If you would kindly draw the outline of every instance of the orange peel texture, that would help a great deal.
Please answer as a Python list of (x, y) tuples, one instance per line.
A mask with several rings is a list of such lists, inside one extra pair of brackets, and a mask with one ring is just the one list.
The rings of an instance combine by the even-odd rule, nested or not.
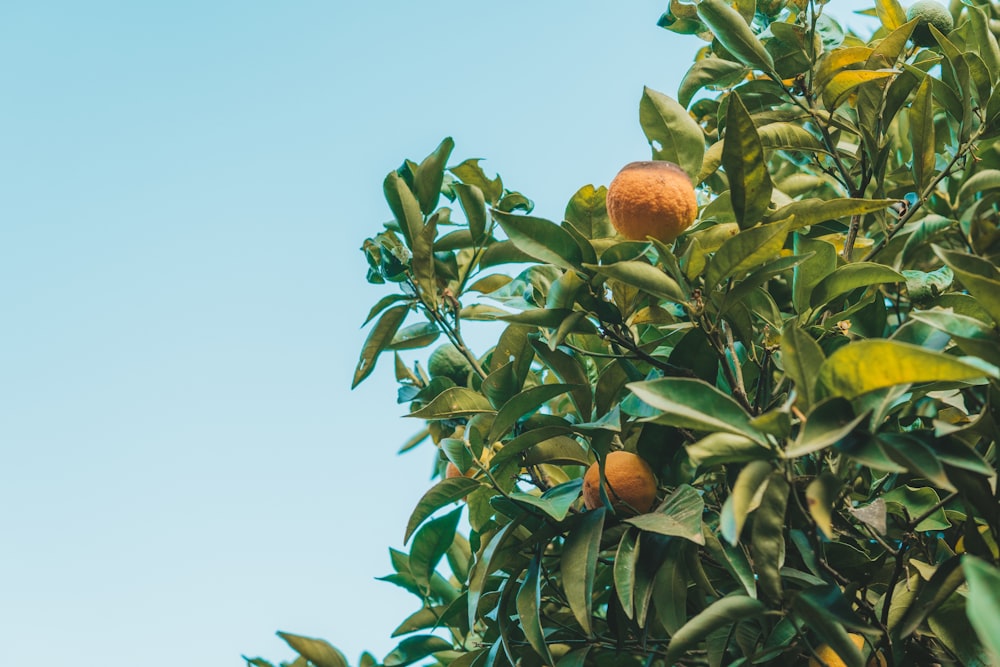
[[(605, 475), (608, 485), (606, 492), (616, 511), (645, 513), (651, 510), (656, 500), (657, 482), (652, 469), (645, 460), (633, 453), (624, 451), (614, 451), (607, 455), (605, 462)], [(589, 511), (602, 506), (600, 491), (600, 473), (598, 463), (594, 462), (584, 474), (583, 491), (584, 504)]]
[(631, 163), (622, 168), (609, 185), (607, 196), (607, 210), (612, 224), (621, 235), (631, 240), (644, 240), (649, 236), (669, 244), (693, 223), (697, 216), (698, 208), (695, 192), (688, 174), (674, 163), (663, 161), (641, 161)]

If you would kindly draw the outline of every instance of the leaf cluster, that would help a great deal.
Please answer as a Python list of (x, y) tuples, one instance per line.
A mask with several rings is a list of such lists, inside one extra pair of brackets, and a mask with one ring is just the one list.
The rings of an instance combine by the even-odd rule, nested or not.
[[(469, 159), (449, 167), (454, 144), (448, 138), (420, 163), (406, 161), (383, 182), (392, 220), (364, 243), (369, 282), (399, 287), (374, 305), (353, 385), (368, 377), (380, 357), (391, 352), (401, 401), (424, 427), (403, 449), (428, 443), (442, 478), (417, 503), (386, 580), (414, 594), (421, 605), (394, 633), (404, 639), (378, 664), (396, 667), (422, 662), (454, 667), (805, 664), (825, 644), (853, 667), (876, 657), (888, 664), (985, 664), (1000, 653), (997, 444), (1000, 427), (1000, 229), (1000, 48), (992, 31), (996, 9), (981, 1), (956, 6), (955, 28), (926, 49), (911, 42), (914, 26), (896, 0), (878, 0), (871, 12), (881, 25), (867, 41), (843, 29), (817, 0), (671, 2), (659, 25), (706, 41), (674, 96), (643, 90), (638, 114), (655, 159), (675, 161), (691, 175), (702, 203), (697, 223), (672, 243), (621, 240), (607, 218), (604, 187), (583, 186), (571, 199), (560, 222), (533, 217), (532, 202)], [(654, 510), (641, 515), (611, 506), (602, 461), (616, 448), (639, 453), (656, 471), (660, 494)], [(463, 375), (434, 375), (407, 355), (439, 344), (452, 345), (469, 365)], [(591, 464), (601, 469), (605, 507), (586, 511), (580, 498), (582, 475)], [(496, 325), (495, 345), (476, 353), (461, 328), (472, 320)], [(320, 667), (346, 664), (301, 643), (289, 642), (303, 660)], [(443, 477), (448, 462), (465, 476)], [(849, 634), (865, 637), (860, 651)]]

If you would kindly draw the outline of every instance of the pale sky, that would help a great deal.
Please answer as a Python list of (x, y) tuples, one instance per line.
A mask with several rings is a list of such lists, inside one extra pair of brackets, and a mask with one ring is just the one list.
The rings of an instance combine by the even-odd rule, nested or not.
[[(536, 214), (557, 219), (577, 187), (606, 184), (623, 164), (650, 156), (637, 119), (643, 84), (673, 95), (698, 43), (655, 26), (666, 2), (512, 1), (504, 3), (181, 0), (170, 2), (10, 2), (0, 12), (0, 216), (0, 302), (4, 310), (0, 354), (0, 662), (9, 665), (131, 666), (242, 665), (239, 653), (280, 661), (294, 655), (273, 633), (278, 630), (323, 637), (340, 647), (353, 663), (365, 648), (381, 659), (395, 644), (389, 632), (419, 605), (415, 597), (373, 578), (390, 573), (388, 546), (400, 547), (408, 513), (430, 483), (433, 452), (426, 446), (398, 458), (395, 450), (419, 425), (401, 418), (388, 357), (358, 391), (348, 391), (368, 309), (388, 289), (367, 286), (360, 245), (389, 215), (381, 194), (381, 179), (405, 158), (420, 159), (449, 134), (458, 142), (452, 163), (472, 156), (537, 202)], [(868, 4), (836, 0), (837, 10)]]

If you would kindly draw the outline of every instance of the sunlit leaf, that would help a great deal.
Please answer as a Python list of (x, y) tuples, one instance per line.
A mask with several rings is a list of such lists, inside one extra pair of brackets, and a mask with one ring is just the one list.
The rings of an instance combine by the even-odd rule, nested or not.
[(810, 304), (814, 309), (825, 305), (837, 297), (859, 288), (886, 283), (896, 283), (905, 281), (904, 276), (887, 266), (868, 262), (856, 262), (841, 267), (819, 282), (813, 290), (810, 300)]
[(757, 576), (757, 585), (762, 594), (773, 601), (780, 601), (782, 597), (782, 583), (780, 573), (785, 561), (785, 542), (784, 535), (785, 517), (790, 488), (782, 472), (776, 470), (770, 477), (754, 515), (751, 532), (751, 552)]
[(588, 269), (640, 289), (660, 299), (680, 303), (684, 303), (686, 299), (678, 283), (660, 269), (642, 261), (624, 261), (611, 264), (593, 265), (583, 265)]
[(318, 639), (282, 632), (276, 634), (301, 656), (309, 661), (316, 667), (349, 667), (344, 655), (337, 649), (324, 640)]
[(669, 96), (649, 88), (645, 88), (640, 103), (640, 123), (653, 151), (654, 159), (672, 162), (678, 165), (692, 178), (701, 170), (704, 148), (704, 135), (702, 129), (683, 106)]
[(999, 377), (996, 368), (984, 368), (945, 354), (926, 350), (914, 345), (888, 340), (858, 340), (837, 350), (821, 366), (819, 376), (820, 381), (832, 395), (853, 398), (869, 391), (906, 383), (974, 380), (986, 377)]
[(737, 221), (742, 229), (747, 229), (759, 223), (771, 200), (772, 184), (763, 153), (763, 148), (754, 123), (739, 95), (734, 92), (729, 98), (725, 140), (722, 153), (722, 163), (729, 181), (731, 202)]
[(601, 239), (614, 236), (616, 232), (607, 214), (606, 201), (607, 187), (601, 186), (595, 189), (593, 185), (586, 185), (578, 190), (568, 202), (564, 215), (566, 220), (588, 239)]
[(554, 265), (566, 269), (578, 268), (584, 259), (579, 247), (569, 232), (548, 220), (522, 215), (515, 215), (494, 210), (493, 215), (514, 245), (520, 250), (536, 260)]
[(711, 30), (722, 45), (743, 64), (767, 72), (773, 72), (774, 67), (773, 59), (761, 42), (754, 34), (746, 20), (724, 0), (703, 0), (697, 4), (698, 16)]
[(484, 396), (478, 392), (461, 387), (450, 387), (442, 392), (428, 404), (416, 411), (405, 416), (409, 417), (430, 420), (448, 419), (469, 416), (480, 413), (490, 413), (494, 411), (492, 406)]

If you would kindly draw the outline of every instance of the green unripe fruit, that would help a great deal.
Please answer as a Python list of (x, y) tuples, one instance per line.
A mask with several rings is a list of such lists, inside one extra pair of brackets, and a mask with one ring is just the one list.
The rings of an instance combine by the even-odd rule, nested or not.
[(920, 46), (934, 46), (938, 43), (934, 38), (929, 26), (933, 25), (942, 34), (947, 35), (954, 26), (953, 18), (947, 8), (934, 0), (919, 0), (908, 8), (906, 14), (907, 22), (918, 18), (918, 22), (912, 33), (911, 38), (914, 43)]
[(468, 382), (468, 376), (472, 369), (471, 364), (457, 348), (449, 343), (439, 347), (432, 352), (428, 360), (428, 371), (431, 377), (442, 377), (450, 379), (458, 385), (466, 386)]

